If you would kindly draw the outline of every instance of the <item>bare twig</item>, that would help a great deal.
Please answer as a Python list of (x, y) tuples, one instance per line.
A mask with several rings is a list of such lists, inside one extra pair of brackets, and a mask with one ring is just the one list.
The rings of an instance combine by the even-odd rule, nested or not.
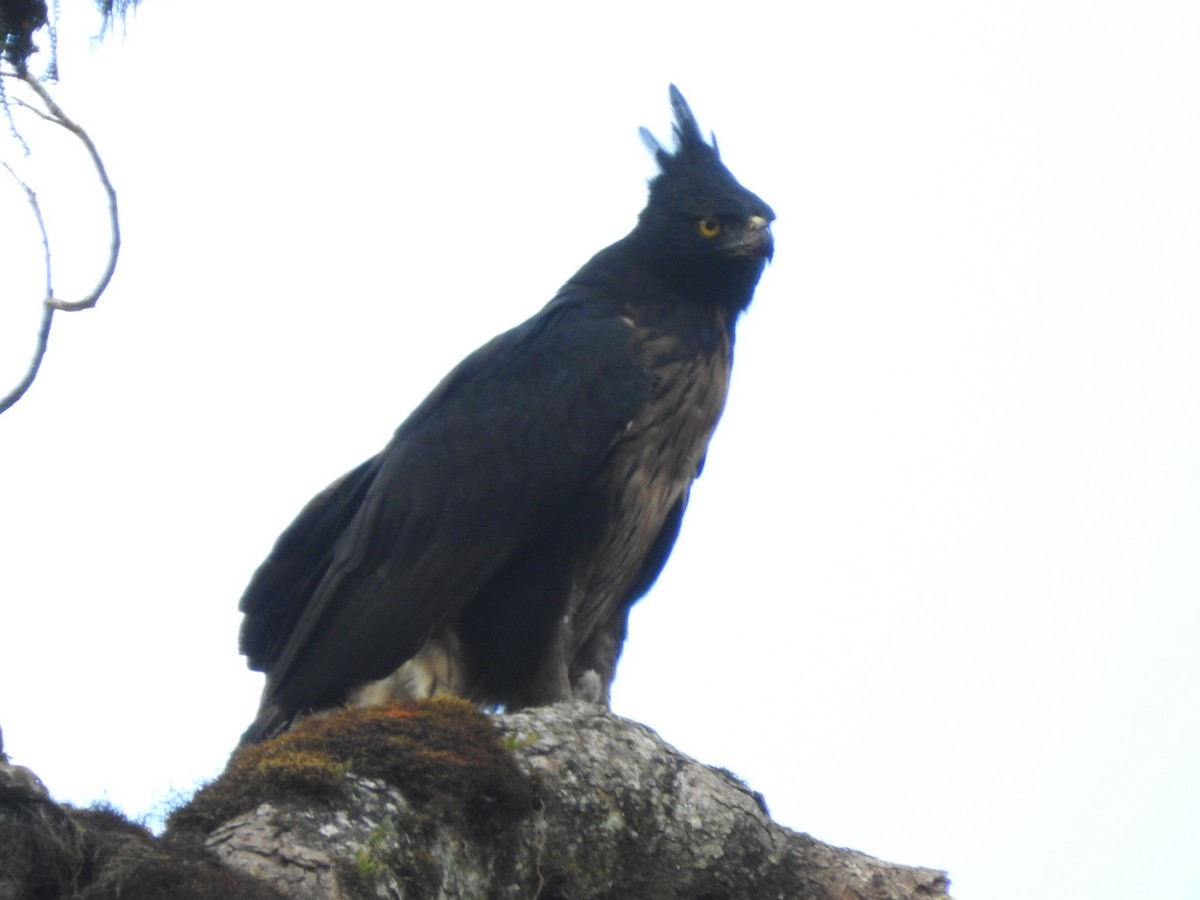
[(115, 270), (120, 246), (120, 232), (116, 193), (99, 153), (87, 132), (65, 114), (41, 84), (26, 72), (20, 77), (40, 98), (55, 122), (73, 133), (84, 144), (107, 196), (111, 237), (110, 250), (106, 266), (97, 284), (89, 294), (77, 301), (67, 301), (48, 295), (45, 302), (56, 309), (64, 311), (76, 311), (94, 307), (100, 296), (107, 287)]
[(9, 104), (26, 110), (44, 120), (58, 125), (58, 120), (54, 117), (18, 97), (13, 97), (8, 100)]
[(41, 236), (44, 250), (46, 289), (43, 302), (43, 312), (38, 331), (34, 355), (23, 378), (7, 395), (0, 399), (0, 413), (5, 412), (25, 394), (36, 377), (45, 354), (54, 312), (58, 310), (71, 312), (94, 307), (111, 280), (116, 266), (120, 245), (120, 233), (116, 194), (99, 153), (87, 132), (66, 115), (40, 83), (22, 67), (15, 73), (1, 72), (4, 77), (14, 77), (24, 82), (39, 98), (46, 108), (44, 112), (18, 99), (8, 98), (12, 102), (69, 131), (83, 144), (94, 166), (107, 198), (111, 239), (106, 265), (97, 283), (89, 293), (79, 300), (67, 301), (54, 296), (51, 274), (51, 255), (48, 235), (41, 209), (35, 192), (21, 180), (7, 163), (0, 163), (23, 189), (34, 213)]
[[(8, 125), (9, 131), (11, 136), (21, 148), (25, 156), (30, 156), (30, 150), (19, 131), (12, 117), (9, 99), (5, 91), (3, 79), (8, 74), (0, 70), (0, 109), (3, 113), (4, 118)], [(18, 104), (25, 105), (17, 97), (10, 102)]]
[[(36, 377), (47, 348), (49, 334), (55, 308), (47, 302), (43, 304), (43, 312), (38, 331), (34, 355), (22, 380), (5, 396), (0, 401), (0, 413), (6, 411), (24, 395)], [(51, 266), (48, 236), (40, 206), (35, 192), (23, 181), (17, 175), (7, 163), (0, 162), (22, 189), (25, 193), (34, 215), (41, 235), (44, 252), (46, 288), (45, 295), (47, 299), (52, 296)]]
[(38, 372), (47, 347), (49, 334), (55, 310), (52, 306), (44, 303), (42, 316), (37, 335), (34, 355), (24, 377), (7, 395), (0, 399), (0, 413), (5, 412), (21, 398), (32, 384)]

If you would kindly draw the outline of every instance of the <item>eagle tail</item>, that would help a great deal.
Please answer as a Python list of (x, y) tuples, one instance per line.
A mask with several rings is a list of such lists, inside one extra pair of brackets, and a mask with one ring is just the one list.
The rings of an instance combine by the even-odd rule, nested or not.
[(276, 705), (268, 703), (261, 707), (254, 721), (245, 731), (239, 741), (239, 748), (262, 742), (281, 733), (290, 726), (294, 718)]

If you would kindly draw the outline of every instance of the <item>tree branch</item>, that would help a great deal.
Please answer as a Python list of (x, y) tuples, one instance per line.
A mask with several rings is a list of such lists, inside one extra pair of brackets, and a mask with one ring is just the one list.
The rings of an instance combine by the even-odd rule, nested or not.
[(86, 131), (63, 112), (42, 84), (22, 66), (14, 73), (4, 72), (0, 75), (15, 78), (25, 83), (45, 106), (46, 113), (17, 98), (11, 98), (12, 103), (72, 133), (82, 143), (90, 158), (106, 195), (111, 236), (107, 261), (99, 279), (91, 291), (82, 298), (71, 302), (54, 296), (51, 275), (51, 255), (48, 235), (41, 209), (34, 191), (20, 179), (7, 163), (0, 163), (24, 190), (36, 218), (44, 249), (46, 276), (46, 289), (43, 301), (43, 315), (39, 326), (33, 358), (23, 378), (0, 402), (0, 413), (5, 412), (25, 394), (36, 378), (46, 351), (54, 312), (58, 310), (70, 312), (93, 308), (108, 286), (115, 271), (120, 247), (120, 229), (116, 193), (95, 145)]
[(42, 85), (25, 71), (19, 76), (38, 96), (46, 107), (54, 122), (74, 134), (84, 146), (92, 161), (107, 197), (111, 238), (109, 255), (106, 266), (97, 284), (89, 294), (77, 301), (65, 301), (48, 294), (45, 302), (56, 309), (64, 311), (76, 311), (94, 307), (100, 296), (107, 287), (115, 270), (120, 246), (120, 232), (116, 193), (99, 153), (87, 132), (65, 114)]
[[(503, 756), (483, 754), (483, 729), (446, 728), (439, 740), (435, 724), (453, 708), (434, 701), (405, 707), (354, 709), (303, 721), (290, 733), (235, 755), (227, 772), (172, 816), (167, 833), (177, 840), (203, 840), (210, 854), (231, 871), (262, 879), (287, 897), (328, 900), (351, 896), (545, 898), (789, 898), (795, 900), (927, 900), (948, 895), (949, 878), (941, 871), (893, 864), (823, 843), (771, 821), (762, 798), (732, 776), (684, 756), (649, 729), (595, 706), (574, 702), (490, 717), (500, 734)], [(515, 764), (530, 793), (522, 793), (508, 766)], [(387, 771), (371, 769), (375, 757)]]
[[(37, 336), (34, 355), (21, 381), (5, 396), (0, 401), (0, 413), (5, 412), (21, 398), (32, 384), (38, 372), (47, 348), (49, 334), (55, 309), (51, 304), (45, 301)], [(46, 287), (45, 297), (49, 299), (52, 295), (50, 253), (48, 236), (40, 206), (36, 194), (25, 182), (21, 180), (7, 163), (0, 162), (23, 190), (32, 209), (41, 235), (44, 250)]]

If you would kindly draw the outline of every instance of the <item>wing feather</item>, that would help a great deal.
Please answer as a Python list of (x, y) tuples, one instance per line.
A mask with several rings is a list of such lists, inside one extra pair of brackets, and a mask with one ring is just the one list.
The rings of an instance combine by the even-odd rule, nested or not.
[(635, 361), (628, 323), (576, 290), (562, 295), (527, 322), (491, 341), (460, 363), (400, 427), (387, 447), (308, 504), (247, 588), (240, 607), (246, 614), (242, 640), (252, 666), (268, 672), (264, 703), (295, 710), (336, 702), (357, 684), (386, 676), (418, 650), (432, 631), (463, 608), (486, 581), (518, 551), (560, 520), (603, 466), (606, 455), (648, 393), (652, 375)]

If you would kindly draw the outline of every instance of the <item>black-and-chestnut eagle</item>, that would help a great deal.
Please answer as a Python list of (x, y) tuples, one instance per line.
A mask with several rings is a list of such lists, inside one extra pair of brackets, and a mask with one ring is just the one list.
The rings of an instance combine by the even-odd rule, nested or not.
[(661, 170), (650, 182), (648, 201), (631, 233), (592, 257), (534, 317), (491, 340), (462, 361), (402, 423), (387, 446), (315, 497), (281, 536), (242, 596), (241, 650), (267, 678), (259, 711), (242, 742), (257, 742), (284, 729), (300, 714), (344, 704), (451, 693), (485, 705), (513, 709), (580, 697), (607, 704), (632, 605), (652, 586), (673, 548), (690, 494), (726, 400), (736, 327), (773, 252), (772, 208), (738, 182), (721, 161), (715, 139), (707, 143), (680, 91), (671, 86), (675, 145), (670, 151), (642, 129)]

